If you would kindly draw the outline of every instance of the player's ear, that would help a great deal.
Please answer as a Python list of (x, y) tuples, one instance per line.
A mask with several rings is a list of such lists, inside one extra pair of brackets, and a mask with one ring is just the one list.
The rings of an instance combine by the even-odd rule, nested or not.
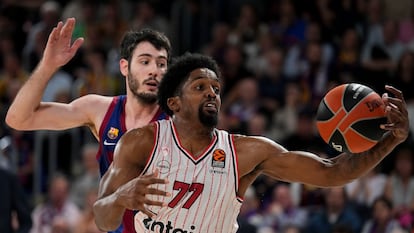
[(179, 111), (180, 107), (179, 106), (179, 99), (176, 95), (175, 97), (171, 97), (167, 99), (167, 103), (168, 107), (171, 111), (175, 112)]
[(119, 63), (120, 71), (125, 78), (127, 76), (129, 71), (128, 68), (128, 64), (129, 64), (128, 60), (124, 59), (120, 59)]

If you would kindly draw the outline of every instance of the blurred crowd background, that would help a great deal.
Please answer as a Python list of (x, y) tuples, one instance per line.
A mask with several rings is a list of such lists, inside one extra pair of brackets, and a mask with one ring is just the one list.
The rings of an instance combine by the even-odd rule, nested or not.
[[(3, 0), (0, 4), (0, 111), (2, 119), (0, 127), (0, 166), (15, 180), (12, 184), (22, 186), (22, 195), (13, 192), (10, 197), (27, 198), (26, 219), (14, 213), (10, 219), (8, 211), (0, 207), (0, 220), (11, 221), (15, 229), (25, 227), (35, 233), (61, 232), (88, 233), (99, 232), (94, 225), (91, 206), (96, 197), (99, 180), (98, 165), (94, 158), (99, 146), (86, 127), (54, 132), (49, 131), (23, 132), (12, 130), (4, 122), (5, 114), (17, 91), (28, 78), (40, 59), (51, 29), (60, 21), (73, 16), (77, 20), (74, 37), (85, 37), (85, 43), (71, 62), (55, 73), (42, 97), (44, 101), (70, 102), (74, 98), (90, 93), (116, 95), (124, 93), (124, 80), (119, 71), (119, 43), (125, 31), (150, 27), (164, 32), (172, 42), (174, 56), (190, 51), (211, 55), (219, 63), (223, 76), (222, 106), (220, 128), (236, 133), (266, 136), (280, 143), (290, 150), (308, 150), (330, 158), (338, 154), (322, 141), (315, 128), (315, 114), (321, 99), (330, 88), (343, 83), (356, 82), (368, 85), (379, 93), (384, 93), (384, 84), (391, 84), (403, 91), (410, 112), (411, 132), (414, 132), (414, 0), (230, 0), (226, 1), (216, 0), (75, 0), (71, 1)], [(240, 232), (281, 233), (382, 233), (411, 232), (414, 224), (414, 144), (412, 135), (373, 171), (344, 187), (325, 189), (294, 183), (286, 183), (259, 176), (245, 197), (239, 220)]]

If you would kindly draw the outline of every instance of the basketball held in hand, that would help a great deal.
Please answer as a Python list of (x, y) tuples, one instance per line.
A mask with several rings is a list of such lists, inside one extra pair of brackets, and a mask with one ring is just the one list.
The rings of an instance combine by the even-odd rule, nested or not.
[(323, 140), (333, 148), (340, 152), (359, 153), (367, 150), (373, 147), (381, 138), (386, 131), (381, 129), (380, 125), (386, 123), (385, 110), (385, 106), (379, 94), (367, 86), (355, 83), (346, 83), (338, 86), (330, 90), (324, 97), (319, 105), (316, 117), (316, 122), (318, 130)]

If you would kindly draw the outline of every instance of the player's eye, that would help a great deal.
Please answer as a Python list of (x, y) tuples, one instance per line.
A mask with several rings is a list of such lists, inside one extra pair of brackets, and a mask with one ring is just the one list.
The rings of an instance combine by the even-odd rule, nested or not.
[(168, 65), (165, 63), (158, 63), (158, 67), (160, 68), (164, 68)]
[(203, 86), (202, 85), (198, 85), (194, 88), (197, 90), (203, 90)]
[(215, 94), (219, 94), (220, 92), (220, 88), (218, 87), (213, 87)]

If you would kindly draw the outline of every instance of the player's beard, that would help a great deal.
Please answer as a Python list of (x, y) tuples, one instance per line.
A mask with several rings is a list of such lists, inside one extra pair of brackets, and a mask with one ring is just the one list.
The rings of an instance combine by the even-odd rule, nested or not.
[(156, 93), (152, 93), (138, 92), (139, 86), (140, 88), (140, 83), (129, 74), (128, 73), (127, 79), (129, 88), (135, 98), (140, 102), (148, 104), (153, 104), (157, 102), (157, 95)]
[(199, 109), (199, 119), (202, 124), (208, 127), (216, 127), (218, 123), (218, 113), (206, 114), (203, 110), (203, 106), (200, 106)]

